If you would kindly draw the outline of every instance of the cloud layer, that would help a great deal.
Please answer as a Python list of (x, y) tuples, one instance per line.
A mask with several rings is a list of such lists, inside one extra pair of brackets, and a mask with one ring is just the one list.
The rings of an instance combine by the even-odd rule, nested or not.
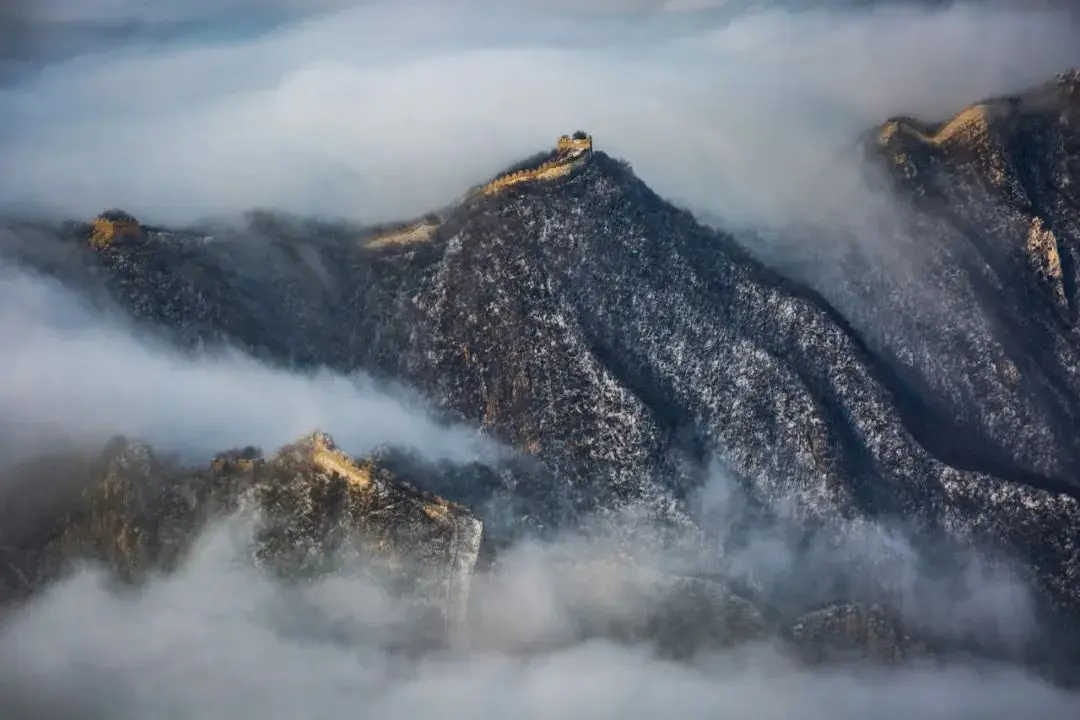
[(23, 270), (0, 258), (0, 418), (0, 448), (4, 463), (29, 457), (61, 440), (94, 449), (115, 433), (138, 437), (162, 449), (183, 452), (206, 462), (211, 453), (250, 443), (271, 451), (316, 428), (331, 432), (339, 444), (350, 453), (362, 455), (385, 443), (413, 446), (430, 457), (463, 460), (492, 455), (498, 451), (469, 428), (441, 426), (421, 400), (406, 389), (379, 385), (362, 375), (347, 377), (326, 371), (300, 375), (268, 367), (228, 348), (193, 356), (181, 355), (161, 342), (144, 338), (116, 315), (104, 315), (58, 283)]
[[(627, 158), (660, 193), (735, 221), (771, 219), (820, 204), (825, 179), (840, 183), (837, 158), (862, 130), (897, 112), (940, 117), (984, 96), (1040, 81), (1080, 59), (1067, 12), (964, 2), (933, 11), (905, 6), (801, 13), (770, 10), (737, 17), (709, 11), (571, 14), (559, 3), (355, 3), (325, 2), (318, 13), (264, 31), (257, 21), (293, 8), (281, 1), (242, 22), (219, 7), (220, 25), (169, 42), (137, 40), (42, 67), (0, 91), (0, 164), (19, 170), (0, 179), (0, 203), (10, 208), (46, 208), (83, 217), (117, 204), (154, 221), (180, 221), (259, 206), (372, 220), (408, 217), (450, 201), (500, 167), (548, 145), (561, 133), (582, 127), (594, 133), (601, 148)], [(105, 3), (117, 13), (148, 14), (143, 5)], [(178, 3), (153, 3), (153, 14), (181, 11)], [(200, 15), (198, 3), (181, 14)]]
[[(969, 102), (1044, 79), (1080, 59), (1067, 13), (959, 3), (937, 10), (892, 7), (793, 14), (773, 9), (732, 19), (720, 3), (673, 12), (673, 3), (589, 3), (584, 14), (561, 2), (364, 3), (347, 0), (208, 3), (56, 2), (0, 17), (42, 29), (57, 22), (90, 33), (93, 25), (185, 25), (183, 32), (94, 40), (87, 54), (41, 55), (0, 86), (0, 166), (0, 207), (85, 217), (117, 204), (152, 222), (183, 222), (258, 206), (375, 221), (410, 216), (452, 200), (474, 182), (576, 128), (593, 131), (601, 148), (630, 160), (644, 179), (664, 195), (739, 224), (762, 225), (849, 211), (839, 222), (857, 222), (859, 189), (846, 156), (860, 131), (895, 113), (942, 116)], [(381, 591), (340, 576), (298, 591), (281, 587), (244, 564), (234, 527), (207, 533), (188, 568), (137, 593), (116, 595), (93, 569), (82, 572), (6, 622), (0, 631), (0, 716), (69, 717), (395, 718), (422, 715), (477, 718), (646, 717), (851, 718), (1066, 717), (1077, 700), (1020, 673), (973, 666), (881, 672), (868, 669), (807, 670), (761, 646), (678, 665), (645, 649), (576, 641), (582, 610), (616, 617), (635, 608), (638, 576), (566, 573), (558, 558), (588, 556), (577, 538), (522, 548), (477, 586), (485, 613), (475, 652), (407, 661), (379, 649), (398, 610)], [(70, 291), (0, 260), (0, 438), (4, 461), (32, 455), (60, 436), (91, 446), (119, 431), (194, 455), (252, 442), (271, 449), (314, 427), (328, 428), (347, 451), (360, 454), (385, 441), (410, 444), (433, 456), (464, 460), (489, 452), (468, 429), (442, 427), (405, 391), (327, 373), (300, 376), (269, 368), (235, 353), (183, 357), (137, 334), (122, 320), (93, 311)], [(1008, 577), (973, 560), (959, 600), (925, 587), (908, 612), (968, 631), (1029, 632), (1028, 598)], [(774, 584), (790, 576), (797, 561), (781, 534), (764, 529), (724, 561), (729, 572)], [(919, 572), (901, 538), (872, 528), (847, 552), (876, 563), (903, 585)], [(705, 528), (720, 529), (743, 511), (723, 480), (707, 487)], [(658, 571), (651, 556), (641, 572)]]
[(412, 659), (383, 648), (406, 617), (387, 593), (344, 572), (301, 587), (283, 587), (247, 563), (248, 525), (233, 521), (206, 532), (188, 565), (174, 576), (157, 579), (138, 592), (119, 594), (91, 567), (58, 586), (0, 628), (0, 709), (5, 717), (142, 719), (146, 717), (337, 718), (354, 713), (373, 720), (435, 715), (452, 718), (556, 718), (586, 715), (595, 718), (784, 718), (843, 720), (869, 717), (896, 718), (1068, 717), (1077, 699), (1014, 670), (986, 665), (915, 666), (890, 671), (866, 665), (814, 669), (801, 667), (769, 644), (755, 644), (678, 663), (658, 656), (651, 648), (581, 638), (583, 623), (632, 619), (648, 603), (647, 589), (656, 576), (655, 558), (619, 565), (609, 539), (566, 537), (551, 544), (522, 546), (474, 584), (474, 623), (468, 646)]

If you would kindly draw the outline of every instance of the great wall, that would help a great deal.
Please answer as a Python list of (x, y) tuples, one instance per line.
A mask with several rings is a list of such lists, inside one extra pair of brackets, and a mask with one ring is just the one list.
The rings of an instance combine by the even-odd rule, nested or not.
[[(592, 158), (593, 144), (592, 136), (579, 130), (572, 135), (563, 135), (558, 140), (552, 157), (534, 168), (528, 168), (501, 175), (468, 193), (462, 202), (466, 202), (471, 198), (491, 196), (511, 186), (534, 181), (549, 181), (568, 176), (585, 165)], [(431, 242), (440, 236), (454, 233), (445, 231), (454, 225), (454, 218), (460, 216), (464, 205), (459, 205), (441, 217), (432, 217), (402, 225), (394, 229), (376, 233), (363, 242), (367, 249), (384, 249), (409, 246)]]
[(365, 243), (365, 247), (371, 249), (388, 248), (396, 246), (406, 246), (434, 241), (437, 237), (440, 224), (437, 220), (424, 220), (417, 223), (411, 223), (399, 229), (376, 233)]
[(588, 162), (592, 155), (593, 144), (591, 136), (580, 131), (571, 136), (562, 136), (558, 140), (554, 157), (535, 168), (519, 170), (499, 177), (482, 187), (481, 192), (485, 195), (491, 195), (513, 185), (531, 181), (550, 181), (570, 174)]
[[(571, 135), (564, 135), (559, 138), (552, 156), (538, 166), (503, 174), (470, 192), (472, 196), (492, 196), (511, 186), (534, 181), (551, 181), (568, 176), (588, 163), (592, 156), (593, 140), (588, 133), (578, 131)], [(391, 230), (376, 232), (364, 241), (364, 246), (370, 249), (382, 249), (432, 242), (438, 237), (448, 218), (435, 216), (401, 225)], [(142, 238), (150, 228), (143, 227), (136, 218), (121, 210), (115, 209), (103, 212), (94, 219), (90, 231), (90, 245), (96, 249), (102, 250), (121, 240)]]

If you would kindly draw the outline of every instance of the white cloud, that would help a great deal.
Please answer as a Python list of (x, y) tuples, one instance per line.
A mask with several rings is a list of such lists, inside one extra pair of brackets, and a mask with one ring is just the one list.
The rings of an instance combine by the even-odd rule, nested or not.
[(0, 180), (0, 201), (9, 206), (44, 204), (81, 217), (118, 204), (154, 220), (173, 221), (260, 205), (373, 220), (417, 214), (452, 199), (502, 166), (548, 145), (562, 132), (582, 127), (593, 132), (601, 148), (626, 157), (660, 193), (740, 221), (793, 213), (828, 191), (822, 178), (842, 180), (837, 154), (863, 129), (896, 112), (941, 116), (988, 94), (1045, 79), (1080, 58), (1068, 16), (1051, 10), (1021, 11), (965, 3), (934, 11), (905, 9), (804, 13), (762, 12), (726, 23), (698, 13), (694, 23), (663, 23), (638, 14), (569, 19), (558, 9), (514, 6), (373, 3), (315, 16), (242, 40), (132, 45), (52, 64), (0, 92), (0, 163), (20, 169)]
[(379, 648), (395, 625), (405, 620), (399, 607), (379, 589), (340, 575), (299, 588), (284, 588), (244, 565), (244, 526), (225, 525), (207, 532), (186, 568), (135, 593), (115, 594), (98, 574), (88, 569), (62, 584), (0, 628), (0, 708), (6, 717), (68, 717), (137, 720), (148, 717), (192, 718), (214, 716), (247, 719), (337, 718), (355, 714), (374, 720), (411, 717), (555, 719), (570, 716), (601, 718), (800, 718), (830, 720), (865, 718), (1067, 717), (1077, 699), (1017, 671), (987, 666), (916, 666), (888, 671), (868, 665), (812, 669), (798, 666), (767, 646), (749, 646), (683, 663), (661, 659), (644, 647), (620, 646), (604, 641), (574, 642), (584, 613), (605, 613), (610, 619), (634, 614), (642, 586), (634, 579), (648, 570), (568, 573), (557, 558), (588, 555), (574, 540), (517, 553), (476, 588), (484, 611), (467, 648), (411, 659)]
[(205, 463), (211, 453), (252, 443), (271, 451), (317, 428), (331, 433), (344, 450), (360, 456), (385, 443), (413, 446), (430, 457), (462, 460), (493, 456), (497, 449), (467, 427), (443, 427), (413, 392), (380, 385), (360, 374), (349, 378), (326, 370), (303, 375), (267, 367), (236, 351), (224, 350), (192, 356), (181, 355), (161, 343), (138, 337), (124, 322), (92, 311), (75, 294), (56, 283), (27, 273), (0, 259), (0, 418), (0, 445), (5, 463), (42, 452), (60, 439), (97, 448), (114, 433), (148, 440), (161, 449), (188, 452)]

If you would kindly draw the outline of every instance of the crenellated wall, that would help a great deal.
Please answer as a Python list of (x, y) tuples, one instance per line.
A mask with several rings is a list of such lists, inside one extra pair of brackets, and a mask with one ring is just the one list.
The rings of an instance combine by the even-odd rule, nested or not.
[(507, 187), (528, 181), (549, 181), (569, 175), (587, 163), (591, 156), (593, 144), (590, 135), (583, 138), (573, 138), (565, 135), (558, 139), (556, 147), (557, 156), (535, 168), (522, 170), (501, 176), (484, 186), (481, 191), (483, 194), (490, 195), (498, 192)]

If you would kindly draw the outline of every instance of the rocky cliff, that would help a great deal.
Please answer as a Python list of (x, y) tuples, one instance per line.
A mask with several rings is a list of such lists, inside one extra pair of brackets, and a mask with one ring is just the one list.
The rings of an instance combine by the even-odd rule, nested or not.
[[(450, 416), (479, 423), (523, 452), (514, 466), (481, 483), (458, 483), (433, 473), (429, 487), (486, 515), (491, 507), (514, 508), (506, 536), (528, 527), (556, 527), (633, 508), (636, 517), (700, 549), (694, 566), (729, 575), (755, 539), (752, 525), (783, 536), (794, 557), (783, 572), (737, 572), (742, 595), (753, 598), (772, 620), (805, 636), (840, 626), (894, 627), (849, 603), (881, 603), (918, 617), (925, 590), (900, 583), (882, 556), (834, 551), (873, 525), (902, 526), (928, 585), (938, 591), (960, 574), (960, 559), (970, 547), (1015, 570), (1035, 591), (1037, 613), (1050, 631), (1011, 651), (1037, 659), (1076, 662), (1075, 623), (1080, 614), (1080, 446), (1073, 431), (1080, 409), (1076, 323), (1078, 138), (1075, 126), (1076, 73), (1022, 96), (988, 101), (939, 126), (901, 118), (887, 124), (865, 145), (871, 162), (884, 170), (904, 209), (899, 220), (905, 236), (917, 240), (925, 281), (946, 291), (930, 313), (924, 295), (854, 267), (847, 303), (794, 281), (751, 257), (730, 235), (706, 227), (653, 193), (627, 166), (598, 151), (576, 174), (544, 184), (513, 186), (446, 211), (422, 243), (369, 244), (357, 229), (260, 216), (243, 231), (204, 233), (152, 231), (142, 243), (91, 250), (75, 227), (61, 240), (45, 240), (47, 228), (21, 227), (6, 254), (112, 301), (185, 348), (227, 341), (278, 364), (366, 371), (415, 384)], [(700, 518), (700, 489), (718, 475), (732, 479), (745, 511), (721, 528)], [(821, 607), (833, 607), (812, 621), (799, 619)], [(975, 641), (998, 649), (999, 637)]]
[[(174, 571), (188, 557), (195, 539), (208, 521), (241, 513), (254, 523), (251, 560), (290, 581), (316, 578), (330, 572), (346, 571), (365, 576), (416, 606), (405, 631), (426, 642), (459, 632), (464, 622), (473, 570), (480, 548), (482, 524), (465, 509), (423, 491), (372, 461), (357, 461), (343, 454), (326, 434), (315, 433), (265, 459), (254, 447), (219, 454), (207, 467), (191, 467), (158, 453), (144, 443), (116, 437), (96, 459), (51, 458), (47, 466), (37, 463), (8, 472), (26, 481), (22, 493), (5, 492), (7, 518), (30, 512), (32, 523), (6, 523), (0, 538), (0, 596), (9, 602), (32, 594), (82, 562), (101, 562), (122, 582), (137, 583), (156, 573)], [(66, 488), (44, 504), (34, 487)]]
[[(1077, 180), (1079, 139), (1080, 76), (1074, 71), (1021, 95), (986, 100), (935, 126), (900, 117), (885, 124), (868, 145), (874, 158), (886, 167), (893, 186), (911, 210), (903, 222), (920, 255), (920, 272), (930, 280), (908, 291), (894, 285), (892, 309), (880, 299), (863, 298), (873, 307), (905, 319), (897, 323), (898, 338), (906, 321), (907, 337), (922, 337), (922, 342), (885, 341), (904, 377), (936, 405), (956, 449), (938, 448), (951, 461), (1075, 495), (1078, 460), (1076, 440), (1068, 430), (1077, 420), (1076, 327)], [(929, 287), (938, 294), (935, 333), (912, 331), (912, 312), (899, 312), (899, 305), (915, 306), (915, 294)]]

